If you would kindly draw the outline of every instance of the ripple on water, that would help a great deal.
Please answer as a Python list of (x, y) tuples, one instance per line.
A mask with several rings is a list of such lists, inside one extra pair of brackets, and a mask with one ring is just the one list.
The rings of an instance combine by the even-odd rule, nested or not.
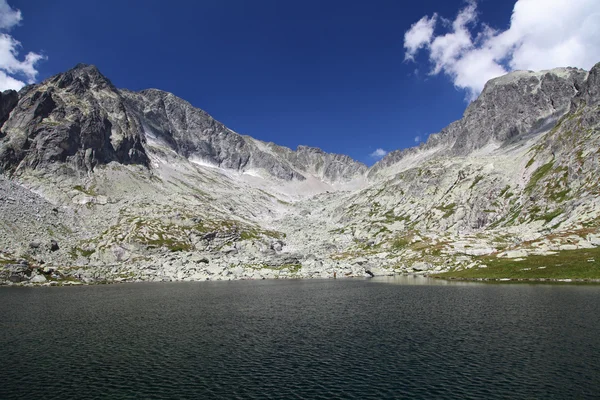
[(325, 280), (305, 281), (151, 284), (64, 288), (0, 289), (0, 352), (1, 398), (95, 399), (100, 398), (204, 398), (251, 399), (255, 398), (366, 399), (399, 398), (595, 398), (600, 380), (600, 318), (600, 286), (490, 285), (435, 285), (430, 281)]

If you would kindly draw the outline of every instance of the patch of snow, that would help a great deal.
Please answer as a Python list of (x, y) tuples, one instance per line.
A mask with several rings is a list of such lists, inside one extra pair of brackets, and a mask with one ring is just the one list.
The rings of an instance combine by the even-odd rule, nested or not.
[(187, 158), (192, 163), (200, 166), (205, 167), (216, 169), (220, 169), (222, 170), (224, 169), (215, 164), (200, 158), (200, 157), (195, 156), (193, 155)]
[(435, 147), (430, 149), (424, 150), (420, 150), (412, 154), (407, 155), (398, 162), (390, 166), (380, 170), (379, 175), (382, 177), (387, 177), (399, 174), (401, 172), (408, 170), (417, 166), (421, 164), (428, 159), (434, 156), (442, 147)]
[(264, 179), (264, 178), (260, 171), (256, 169), (249, 169), (242, 172), (243, 175), (246, 175), (259, 178)]

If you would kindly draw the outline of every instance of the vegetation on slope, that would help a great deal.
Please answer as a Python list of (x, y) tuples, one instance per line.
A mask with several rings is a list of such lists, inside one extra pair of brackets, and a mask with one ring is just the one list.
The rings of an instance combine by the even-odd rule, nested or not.
[(454, 279), (557, 279), (576, 279), (583, 280), (600, 279), (600, 248), (592, 248), (590, 249), (566, 250), (553, 255), (541, 256), (531, 255), (520, 261), (514, 259), (498, 258), (494, 256), (477, 257), (486, 267), (451, 271), (444, 273), (432, 275), (437, 278)]

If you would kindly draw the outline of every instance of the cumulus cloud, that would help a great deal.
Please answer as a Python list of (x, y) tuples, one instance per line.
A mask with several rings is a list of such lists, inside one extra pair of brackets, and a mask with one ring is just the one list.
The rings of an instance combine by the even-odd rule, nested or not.
[(13, 27), (19, 24), (22, 19), (22, 16), (20, 10), (12, 9), (10, 5), (4, 0), (0, 0), (0, 29), (4, 29), (9, 30)]
[(451, 78), (456, 87), (466, 90), (468, 99), (473, 100), (481, 91), (488, 80), (514, 70), (539, 70), (570, 66), (589, 69), (600, 60), (600, 2), (596, 0), (517, 0), (514, 6), (509, 28), (503, 31), (494, 29), (478, 19), (476, 0), (469, 0), (446, 28), (446, 32), (436, 35), (435, 31), (439, 18), (436, 13), (431, 17), (425, 16), (411, 27), (404, 35), (405, 59), (413, 62), (420, 49), (427, 53), (432, 75), (443, 73)]
[(370, 155), (372, 158), (379, 159), (383, 158), (387, 153), (388, 152), (383, 149), (379, 148), (370, 154)]
[[(0, 33), (0, 90), (12, 89), (17, 90), (21, 88), (27, 83), (34, 83), (38, 72), (35, 65), (41, 60), (46, 58), (43, 55), (32, 52), (27, 53), (22, 60), (19, 56), (19, 51), (22, 47), (20, 42), (7, 33)], [(12, 8), (5, 0), (0, 0), (0, 30), (8, 31), (19, 24), (22, 19), (21, 11)]]
[(407, 50), (405, 56), (405, 60), (414, 60), (414, 57), (419, 50), (430, 43), (433, 35), (435, 25), (437, 21), (437, 14), (435, 14), (430, 18), (426, 16), (411, 26), (411, 28), (405, 33), (404, 40), (404, 46)]

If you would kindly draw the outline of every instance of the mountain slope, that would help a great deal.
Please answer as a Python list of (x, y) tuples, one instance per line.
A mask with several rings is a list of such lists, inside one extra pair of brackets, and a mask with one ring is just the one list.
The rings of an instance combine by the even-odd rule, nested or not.
[(115, 88), (95, 67), (83, 65), (19, 92), (4, 92), (0, 98), (0, 186), (4, 189), (0, 198), (0, 262), (4, 267), (0, 280), (26, 281), (186, 280), (363, 275), (367, 269), (374, 273), (410, 272), (415, 273), (481, 271), (489, 261), (576, 252), (600, 244), (600, 208), (598, 180), (600, 145), (600, 63), (589, 72), (570, 68), (539, 72), (517, 72), (489, 81), (480, 97), (467, 108), (464, 116), (418, 147), (392, 153), (370, 169), (344, 155), (328, 154), (319, 149), (299, 145), (296, 151), (235, 133), (205, 113), (173, 95), (154, 89), (132, 92)]
[(568, 111), (571, 100), (586, 79), (588, 73), (583, 70), (571, 68), (559, 68), (541, 72), (517, 71), (489, 81), (479, 97), (467, 107), (462, 119), (452, 123), (439, 133), (430, 135), (427, 142), (418, 147), (391, 152), (371, 169), (370, 176), (375, 176), (381, 170), (398, 163), (406, 157), (423, 155), (427, 158), (433, 155), (442, 156), (465, 156), (477, 151), (493, 149), (516, 142), (549, 129)]
[(14, 92), (6, 92), (0, 100), (0, 120), (5, 119), (2, 129), (3, 141), (0, 147), (0, 168), (11, 173), (17, 172), (21, 168), (47, 168), (57, 161), (79, 173), (92, 171), (97, 165), (112, 162), (149, 166), (148, 151), (166, 148), (187, 159), (194, 159), (220, 167), (243, 172), (250, 169), (257, 169), (282, 180), (305, 180), (305, 175), (313, 166), (322, 165), (316, 170), (310, 170), (329, 182), (350, 180), (366, 172), (367, 167), (349, 158), (301, 148), (296, 152), (239, 135), (212, 118), (207, 113), (168, 93), (157, 90), (147, 90), (137, 93), (118, 89), (94, 67), (81, 64), (38, 85), (29, 86), (21, 91), (17, 103)]

